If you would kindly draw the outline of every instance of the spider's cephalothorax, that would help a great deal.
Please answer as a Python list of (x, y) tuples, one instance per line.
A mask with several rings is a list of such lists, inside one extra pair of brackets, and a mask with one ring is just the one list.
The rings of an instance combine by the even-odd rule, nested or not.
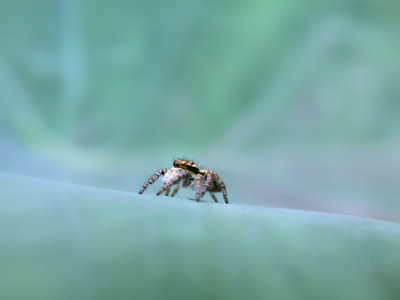
[(164, 185), (156, 195), (161, 195), (164, 191), (166, 196), (168, 196), (172, 186), (176, 185), (176, 187), (170, 197), (174, 197), (179, 190), (180, 186), (192, 188), (196, 191), (196, 200), (199, 201), (205, 194), (208, 191), (215, 202), (218, 202), (213, 192), (222, 192), (225, 202), (228, 203), (227, 194), (225, 185), (218, 175), (215, 172), (204, 169), (200, 169), (194, 162), (182, 159), (178, 159), (173, 162), (173, 167), (169, 169), (162, 169), (158, 171), (144, 184), (138, 194), (142, 194), (149, 185), (153, 183), (162, 175), (164, 175), (163, 179)]

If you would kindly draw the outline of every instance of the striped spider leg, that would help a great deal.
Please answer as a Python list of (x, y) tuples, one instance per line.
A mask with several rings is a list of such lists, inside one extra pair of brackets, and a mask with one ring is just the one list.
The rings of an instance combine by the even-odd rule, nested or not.
[(142, 194), (150, 184), (153, 184), (160, 176), (165, 174), (167, 170), (168, 169), (162, 169), (158, 171), (153, 175), (153, 176), (148, 179), (142, 187), (139, 192), (139, 194)]
[(205, 182), (203, 185), (203, 190), (202, 188), (200, 195), (198, 196), (200, 200), (201, 199), (207, 191), (208, 191), (215, 202), (218, 202), (213, 192), (220, 192), (222, 191), (225, 203), (229, 203), (228, 201), (226, 188), (224, 183), (219, 176), (215, 172), (203, 169), (204, 170), (199, 170), (204, 174), (205, 178)]

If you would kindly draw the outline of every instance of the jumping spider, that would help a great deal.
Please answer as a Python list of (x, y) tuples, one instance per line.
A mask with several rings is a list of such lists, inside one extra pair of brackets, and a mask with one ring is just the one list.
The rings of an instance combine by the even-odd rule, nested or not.
[(161, 175), (164, 175), (163, 179), (164, 185), (158, 192), (157, 195), (161, 195), (164, 191), (166, 196), (168, 196), (172, 186), (176, 185), (176, 187), (172, 193), (171, 197), (175, 196), (181, 186), (184, 187), (188, 187), (196, 191), (196, 200), (199, 201), (205, 194), (208, 191), (215, 202), (218, 202), (213, 192), (222, 192), (225, 201), (228, 205), (227, 193), (225, 184), (215, 172), (204, 169), (200, 169), (194, 162), (182, 159), (178, 159), (173, 162), (173, 167), (169, 169), (162, 169), (158, 171), (151, 177), (148, 180), (142, 187), (139, 192), (141, 195), (149, 185), (154, 183)]

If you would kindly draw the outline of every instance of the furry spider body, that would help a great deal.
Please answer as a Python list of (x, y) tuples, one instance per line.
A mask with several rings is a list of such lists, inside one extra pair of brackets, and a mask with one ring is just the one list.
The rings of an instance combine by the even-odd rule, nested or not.
[(204, 196), (206, 192), (209, 192), (214, 201), (218, 202), (213, 192), (222, 192), (225, 202), (228, 203), (227, 194), (225, 185), (218, 175), (215, 172), (204, 169), (200, 169), (194, 162), (187, 160), (179, 159), (174, 161), (173, 167), (169, 169), (162, 169), (158, 171), (144, 184), (138, 194), (142, 194), (149, 185), (153, 183), (163, 174), (163, 179), (164, 185), (156, 195), (160, 195), (165, 192), (165, 195), (168, 196), (172, 186), (176, 186), (170, 197), (175, 196), (181, 186), (186, 188), (190, 188), (196, 190), (196, 200), (199, 201)]

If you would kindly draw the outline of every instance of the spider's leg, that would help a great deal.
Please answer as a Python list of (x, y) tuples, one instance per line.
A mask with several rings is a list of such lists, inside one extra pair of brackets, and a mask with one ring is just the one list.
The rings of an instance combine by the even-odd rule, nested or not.
[(170, 195), (169, 194), (170, 188), (168, 188), (167, 190), (166, 188), (165, 195), (166, 196)]
[(177, 186), (171, 195), (171, 197), (174, 197), (178, 191), (180, 187), (180, 185), (177, 185)]
[(196, 177), (195, 182), (196, 197), (196, 201), (199, 201), (201, 197), (200, 198), (201, 184), (202, 175), (200, 174), (199, 173)]
[(181, 173), (175, 177), (170, 181), (163, 186), (159, 191), (157, 194), (157, 195), (161, 195), (165, 190), (170, 188), (173, 185), (177, 183), (186, 175), (187, 175), (187, 173), (186, 171)]
[(212, 175), (213, 176), (211, 172), (207, 172), (206, 175), (206, 181), (201, 192), (200, 197), (201, 199), (210, 187), (212, 182), (213, 177), (212, 179)]
[(228, 201), (226, 188), (224, 183), (219, 176), (215, 173), (214, 172), (215, 176), (215, 179), (220, 187), (221, 187), (225, 203), (227, 204), (229, 203)]
[(142, 194), (149, 185), (154, 183), (160, 176), (165, 174), (166, 173), (166, 169), (162, 169), (158, 171), (153, 175), (153, 176), (149, 178), (147, 182), (143, 185), (139, 192), (139, 194)]
[(228, 201), (226, 188), (222, 181), (221, 179), (221, 181), (223, 185), (222, 190), (225, 203), (227, 204), (229, 203)]
[(211, 196), (215, 202), (218, 202), (217, 198), (215, 196), (212, 192), (209, 191), (209, 192)]

